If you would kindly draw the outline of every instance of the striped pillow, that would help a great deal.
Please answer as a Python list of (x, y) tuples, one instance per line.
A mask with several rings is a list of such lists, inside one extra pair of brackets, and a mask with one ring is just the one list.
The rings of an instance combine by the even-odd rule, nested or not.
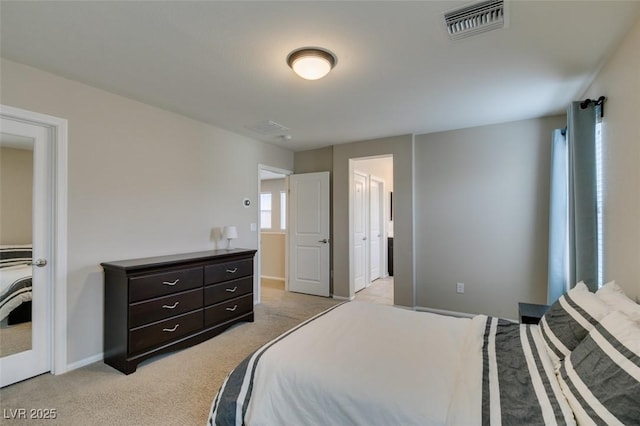
[(600, 288), (595, 294), (613, 310), (621, 311), (629, 315), (640, 315), (640, 304), (636, 303), (626, 295), (620, 286), (614, 281), (610, 281)]
[(0, 248), (0, 268), (19, 265), (24, 265), (30, 263), (32, 260), (32, 245), (2, 245)]
[(640, 424), (640, 323), (622, 312), (614, 311), (602, 320), (562, 363), (558, 373), (558, 380), (579, 424), (634, 425)]
[(540, 330), (548, 353), (556, 369), (560, 367), (560, 363), (584, 338), (597, 323), (612, 310), (594, 294), (590, 292), (584, 283), (580, 282), (572, 289), (557, 300), (544, 315), (540, 322)]

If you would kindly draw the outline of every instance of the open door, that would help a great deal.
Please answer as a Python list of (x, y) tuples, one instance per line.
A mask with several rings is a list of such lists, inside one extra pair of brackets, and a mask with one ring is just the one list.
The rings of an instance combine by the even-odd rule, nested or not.
[[(12, 198), (13, 192), (27, 192), (28, 203), (16, 203), (6, 207), (16, 209), (17, 215), (11, 215), (12, 223), (2, 222), (7, 226), (15, 228), (2, 237), (2, 267), (0, 271), (0, 282), (5, 295), (0, 306), (0, 388), (35, 376), (51, 370), (52, 288), (51, 260), (52, 234), (50, 217), (52, 209), (52, 181), (49, 130), (45, 127), (2, 116), (1, 120), (0, 145), (3, 159), (3, 202)], [(17, 188), (20, 178), (28, 185), (6, 192), (13, 183)]]
[(328, 297), (330, 293), (330, 272), (329, 259), (330, 255), (329, 232), (329, 172), (320, 172), (316, 173), (289, 175), (289, 216), (288, 251), (289, 255), (288, 272), (288, 287), (290, 291)]

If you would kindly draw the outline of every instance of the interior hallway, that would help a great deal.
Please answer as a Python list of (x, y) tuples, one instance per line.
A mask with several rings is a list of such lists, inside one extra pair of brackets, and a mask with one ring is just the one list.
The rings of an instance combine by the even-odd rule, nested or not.
[[(355, 300), (386, 305), (393, 305), (393, 285), (394, 283), (392, 275), (390, 277), (378, 279), (372, 282), (370, 286), (356, 293)], [(261, 281), (261, 285), (266, 288), (284, 291), (284, 281), (281, 281), (263, 278)]]

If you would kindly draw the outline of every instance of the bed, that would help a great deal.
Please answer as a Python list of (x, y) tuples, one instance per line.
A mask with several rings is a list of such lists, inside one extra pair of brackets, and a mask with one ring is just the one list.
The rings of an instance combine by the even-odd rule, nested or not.
[(479, 315), (472, 318), (456, 318), (360, 302), (348, 302), (332, 308), (305, 322), (258, 349), (230, 373), (212, 402), (208, 425), (499, 425), (640, 424), (640, 307), (625, 296), (615, 284), (608, 283), (603, 294), (590, 293), (581, 282), (551, 307), (539, 325), (521, 325), (506, 320)]
[[(30, 245), (0, 246), (0, 321), (4, 321), (9, 318), (9, 324), (30, 320), (30, 306), (32, 298), (32, 249)], [(10, 320), (13, 318), (20, 318), (13, 321)]]

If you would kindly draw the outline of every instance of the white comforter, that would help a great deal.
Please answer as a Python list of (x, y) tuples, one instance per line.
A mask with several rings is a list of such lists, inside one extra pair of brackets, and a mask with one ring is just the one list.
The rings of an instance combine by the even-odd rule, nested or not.
[(542, 347), (538, 327), (521, 325), (480, 315), (471, 319), (457, 318), (359, 302), (349, 302), (323, 313), (265, 345), (241, 363), (228, 377), (212, 404), (209, 425), (417, 425), (497, 425), (504, 424), (575, 425), (572, 414), (559, 388), (550, 360)]

